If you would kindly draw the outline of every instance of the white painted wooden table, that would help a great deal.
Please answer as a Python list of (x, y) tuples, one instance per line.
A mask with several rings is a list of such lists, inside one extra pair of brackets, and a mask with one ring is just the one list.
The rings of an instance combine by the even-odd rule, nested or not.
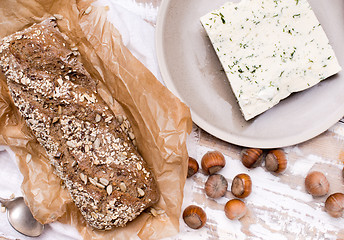
[(181, 226), (181, 231), (179, 239), (184, 239), (184, 236), (194, 236), (198, 239), (344, 239), (343, 218), (336, 219), (329, 216), (324, 210), (324, 202), (328, 196), (314, 198), (305, 191), (304, 180), (309, 171), (316, 170), (323, 172), (327, 177), (330, 183), (330, 194), (336, 192), (344, 192), (342, 172), (344, 157), (344, 126), (343, 122), (339, 122), (326, 132), (315, 138), (301, 144), (284, 148), (288, 158), (288, 168), (281, 174), (272, 174), (265, 170), (264, 166), (253, 169), (248, 169), (243, 166), (240, 160), (240, 152), (242, 148), (219, 140), (199, 129), (194, 129), (192, 139), (188, 143), (190, 156), (195, 157), (199, 162), (204, 153), (208, 150), (217, 149), (226, 155), (227, 164), (224, 169), (219, 172), (226, 177), (229, 183), (229, 190), (233, 177), (240, 173), (246, 173), (250, 175), (253, 183), (252, 194), (244, 200), (249, 209), (248, 215), (238, 221), (232, 221), (226, 218), (223, 211), (224, 204), (234, 197), (228, 189), (225, 197), (214, 200), (205, 196), (204, 185), (207, 177), (200, 172), (187, 181), (184, 191), (185, 195), (184, 208), (191, 203), (203, 207), (208, 215), (208, 221), (204, 229), (194, 231), (185, 226)]

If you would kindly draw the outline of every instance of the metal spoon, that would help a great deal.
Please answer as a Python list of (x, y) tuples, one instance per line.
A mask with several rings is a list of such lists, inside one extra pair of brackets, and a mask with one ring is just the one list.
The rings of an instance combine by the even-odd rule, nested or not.
[(36, 220), (33, 216), (30, 210), (25, 203), (23, 197), (19, 197), (12, 199), (4, 199), (0, 197), (0, 202), (1, 202), (3, 206), (7, 208), (8, 215), (8, 219), (13, 228), (19, 232), (27, 236), (34, 237), (35, 237), (39, 236), (42, 232), (44, 228), (44, 225), (43, 225)]

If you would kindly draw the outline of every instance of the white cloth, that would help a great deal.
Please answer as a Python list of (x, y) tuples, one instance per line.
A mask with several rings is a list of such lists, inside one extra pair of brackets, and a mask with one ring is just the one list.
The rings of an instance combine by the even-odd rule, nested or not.
[(154, 35), (155, 37), (155, 30), (153, 26), (143, 19), (152, 18), (155, 13), (156, 16), (157, 12), (152, 12), (147, 16), (140, 14), (142, 7), (140, 8), (130, 7), (129, 9), (125, 8), (125, 4), (122, 2), (128, 2), (129, 6), (136, 3), (127, 0), (123, 1), (119, 0), (99, 0), (93, 4), (96, 6), (108, 6), (109, 8), (107, 19), (121, 32), (123, 42), (133, 55), (141, 61), (154, 75), (159, 81), (163, 83), (160, 73), (156, 57), (155, 42)]

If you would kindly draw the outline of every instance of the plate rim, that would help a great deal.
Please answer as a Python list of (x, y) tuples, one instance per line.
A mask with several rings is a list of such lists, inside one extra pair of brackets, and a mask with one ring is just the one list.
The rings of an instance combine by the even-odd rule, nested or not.
[(344, 115), (344, 107), (337, 110), (337, 113), (332, 115), (332, 118), (325, 122), (320, 122), (316, 129), (308, 130), (300, 134), (289, 137), (280, 138), (273, 141), (270, 139), (259, 139), (237, 135), (225, 132), (210, 124), (201, 117), (186, 103), (173, 84), (172, 77), (169, 72), (167, 64), (164, 57), (164, 52), (163, 33), (165, 22), (165, 18), (169, 4), (174, 0), (162, 0), (159, 9), (156, 22), (155, 41), (158, 64), (163, 81), (167, 88), (177, 97), (189, 107), (191, 113), (192, 121), (202, 129), (215, 137), (232, 144), (245, 147), (261, 148), (266, 149), (287, 147), (290, 146), (305, 142), (325, 132), (340, 120)]

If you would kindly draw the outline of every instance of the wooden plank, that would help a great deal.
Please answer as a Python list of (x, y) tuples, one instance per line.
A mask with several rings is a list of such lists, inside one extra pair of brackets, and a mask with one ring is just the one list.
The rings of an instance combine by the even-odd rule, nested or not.
[[(288, 168), (283, 174), (272, 174), (266, 171), (264, 166), (249, 170), (242, 165), (240, 159), (240, 152), (243, 148), (221, 141), (195, 126), (193, 147), (199, 148), (191, 151), (200, 163), (202, 155), (209, 150), (216, 149), (226, 155), (227, 165), (220, 173), (224, 175), (228, 181), (230, 186), (233, 178), (237, 173), (246, 172), (251, 176), (253, 183), (253, 192), (245, 201), (249, 209), (248, 214), (238, 222), (234, 223), (221, 215), (225, 202), (230, 199), (234, 198), (229, 189), (224, 198), (212, 199), (206, 196), (204, 192), (204, 184), (207, 178), (202, 172), (187, 180), (185, 189), (186, 195), (185, 206), (192, 203), (202, 206), (210, 215), (207, 224), (200, 234), (207, 234), (207, 238), (235, 237), (239, 239), (249, 236), (256, 239), (344, 239), (344, 229), (342, 229), (344, 222), (342, 218), (336, 219), (329, 216), (324, 210), (324, 202), (328, 196), (314, 198), (306, 192), (304, 185), (304, 179), (308, 172), (315, 170), (323, 172), (327, 177), (330, 183), (330, 194), (336, 192), (344, 192), (342, 173), (344, 158), (344, 124), (339, 122), (329, 130), (317, 137), (301, 144), (284, 148), (288, 158)], [(218, 224), (219, 220), (224, 221), (229, 225), (234, 224), (240, 226), (240, 232), (229, 229), (224, 229), (223, 224)], [(180, 236), (187, 235), (189, 229), (183, 228)]]

